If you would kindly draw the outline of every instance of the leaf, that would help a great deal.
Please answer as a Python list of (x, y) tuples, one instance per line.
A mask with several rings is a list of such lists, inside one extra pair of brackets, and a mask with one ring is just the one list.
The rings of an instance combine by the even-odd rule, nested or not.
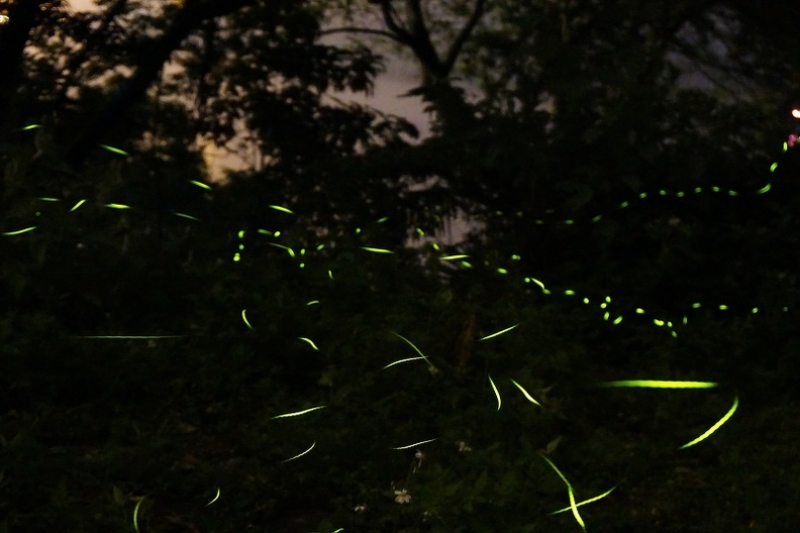
[(549, 442), (545, 448), (545, 452), (546, 454), (550, 454), (555, 451), (559, 444), (563, 436), (559, 436)]
[(113, 498), (115, 503), (120, 506), (124, 505), (126, 499), (124, 495), (120, 489), (115, 485), (113, 487)]

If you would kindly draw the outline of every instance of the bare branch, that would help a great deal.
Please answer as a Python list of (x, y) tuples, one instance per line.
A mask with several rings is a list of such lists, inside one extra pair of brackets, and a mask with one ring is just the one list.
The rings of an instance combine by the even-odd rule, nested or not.
[[(424, 67), (425, 77), (427, 78), (432, 74), (437, 78), (445, 78), (449, 73), (449, 69), (445, 69), (431, 40), (429, 32), (425, 24), (424, 17), (419, 0), (406, 0), (406, 4), (410, 19), (408, 22), (413, 39), (413, 41), (410, 45), (415, 54)], [(423, 81), (426, 85), (433, 80), (425, 79)]]
[(393, 7), (393, 0), (370, 0), (369, 3), (380, 7), (383, 20), (387, 30), (380, 30), (350, 26), (319, 31), (319, 36), (341, 33), (356, 33), (372, 35), (388, 38), (397, 43), (408, 47), (422, 66), (423, 74), (423, 85), (428, 85), (447, 78), (465, 42), (484, 13), (486, 0), (477, 0), (473, 11), (469, 19), (449, 48), (446, 62), (442, 61), (431, 38), (421, 6), (421, 0), (405, 0), (406, 14), (406, 26), (402, 25), (396, 12)]
[(459, 33), (455, 40), (450, 47), (444, 62), (444, 67), (448, 73), (452, 69), (463, 46), (480, 19), (483, 16), (485, 7), (485, 0), (477, 0), (472, 14), (466, 24)]
[(408, 44), (402, 40), (395, 34), (387, 31), (355, 27), (343, 27), (341, 28), (335, 28), (318, 32), (318, 35), (322, 36), (326, 35), (342, 33), (360, 33), (377, 35), (391, 39), (401, 44)]
[(391, 0), (380, 0), (383, 18), (385, 23), (390, 31), (395, 33), (398, 41), (411, 47), (413, 47), (413, 39), (409, 32), (398, 23), (396, 19), (396, 14), (391, 6)]

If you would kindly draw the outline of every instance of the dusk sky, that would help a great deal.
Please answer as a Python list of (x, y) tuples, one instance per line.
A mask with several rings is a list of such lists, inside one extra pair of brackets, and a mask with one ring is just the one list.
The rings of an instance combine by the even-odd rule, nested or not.
[[(415, 124), (423, 136), (427, 135), (429, 128), (429, 121), (424, 113), (420, 98), (416, 97), (402, 98), (397, 98), (419, 84), (419, 75), (416, 66), (410, 63), (391, 59), (387, 51), (381, 50), (387, 58), (386, 65), (388, 71), (378, 76), (373, 97), (343, 93), (333, 94), (342, 100), (353, 101), (373, 107), (383, 112), (402, 116)], [(92, 9), (94, 5), (93, 0), (68, 0), (69, 4), (77, 11)], [(346, 37), (339, 35), (327, 37), (325, 42), (334, 43), (342, 43), (346, 42)]]
[[(393, 58), (388, 50), (379, 49), (386, 59), (385, 63), (386, 71), (377, 77), (373, 95), (368, 97), (362, 94), (330, 92), (333, 96), (345, 102), (350, 101), (369, 106), (386, 113), (404, 117), (415, 125), (420, 133), (420, 140), (428, 135), (430, 130), (430, 122), (424, 111), (421, 97), (399, 97), (419, 85), (420, 79), (418, 67), (414, 63)], [(211, 180), (224, 179), (222, 173), (227, 168), (235, 168), (254, 164), (249, 153), (226, 154), (211, 143), (204, 148), (204, 155), (211, 170)], [(463, 236), (465, 228), (460, 220), (456, 219), (445, 235), (439, 237), (448, 242), (459, 241)], [(91, 0), (67, 0), (74, 10), (91, 10), (95, 3)], [(341, 34), (326, 36), (325, 42), (342, 45), (348, 38)], [(331, 28), (337, 26), (332, 24)]]

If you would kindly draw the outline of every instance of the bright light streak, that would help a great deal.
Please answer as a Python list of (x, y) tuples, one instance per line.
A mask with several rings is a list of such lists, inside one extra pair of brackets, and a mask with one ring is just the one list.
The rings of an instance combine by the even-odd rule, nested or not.
[[(576, 508), (599, 500), (609, 495), (616, 487), (616, 485), (604, 493), (595, 497), (591, 498), (575, 504)], [(550, 513), (552, 515), (561, 513), (572, 510), (572, 506), (566, 507), (557, 511)]]
[(78, 338), (95, 339), (105, 339), (128, 340), (147, 340), (167, 338), (175, 338), (186, 337), (186, 335), (111, 335), (103, 336), (99, 335), (97, 336), (78, 336)]
[(518, 327), (519, 324), (517, 324), (512, 326), (491, 334), (486, 336), (479, 339), (477, 340), (482, 341), (487, 340), (498, 336), (503, 334), (514, 329), (514, 328)]
[(680, 447), (679, 449), (685, 449), (704, 440), (718, 429), (734, 414), (737, 409), (739, 404), (738, 395), (734, 400), (733, 404), (729, 411), (716, 423), (704, 433), (695, 439)]
[(394, 447), (390, 449), (397, 450), (403, 450), (418, 447), (424, 444), (426, 444), (437, 440), (435, 437), (434, 439), (430, 439), (418, 442), (413, 444), (397, 447)]
[(304, 337), (298, 337), (298, 339), (307, 343), (316, 351), (319, 351), (319, 349), (312, 340)]
[(139, 533), (138, 517), (139, 509), (142, 503), (145, 499), (145, 497), (142, 497), (137, 503), (134, 509), (133, 516), (133, 522), (134, 528), (137, 533)]
[(297, 455), (283, 461), (281, 462), (285, 463), (299, 458), (307, 454), (314, 448), (316, 443), (314, 442), (309, 448)]
[(704, 389), (717, 387), (719, 383), (713, 382), (689, 381), (650, 380), (622, 380), (618, 381), (602, 382), (597, 385), (601, 387), (647, 388), (670, 389)]
[(101, 144), (100, 146), (105, 149), (113, 153), (120, 155), (128, 156), (129, 154), (125, 151), (121, 149), (112, 146)]
[(497, 399), (498, 404), (497, 409), (499, 411), (501, 407), (501, 398), (499, 392), (492, 379), (490, 375), (489, 374), (488, 378), (495, 395)]
[(425, 360), (425, 358), (423, 357), (415, 357), (411, 358), (408, 358), (399, 360), (391, 363), (383, 367), (383, 370), (387, 369), (398, 364), (419, 360)]
[(196, 180), (189, 180), (189, 184), (190, 183), (198, 187), (202, 188), (206, 190), (213, 190), (212, 187), (204, 183), (200, 182)]
[(308, 413), (326, 408), (326, 406), (318, 406), (299, 411), (274, 416), (270, 419), (277, 419), (301, 416)]
[(528, 400), (536, 405), (542, 406), (541, 405), (538, 401), (537, 401), (518, 383), (515, 380), (511, 379), (511, 381), (523, 394)]
[(567, 487), (570, 501), (570, 508), (576, 521), (581, 527), (584, 532), (586, 529), (585, 524), (578, 510), (578, 506), (574, 496), (574, 491), (572, 486), (565, 476), (563, 474), (556, 466), (553, 462), (544, 455), (540, 453), (539, 455), (546, 461), (562, 480)]
[(214, 498), (206, 504), (206, 507), (209, 506), (219, 499), (221, 493), (221, 489), (219, 488), (218, 487), (217, 492)]
[(436, 368), (430, 361), (411, 341), (399, 334), (392, 331), (391, 333), (405, 342), (414, 349), (414, 350), (420, 357), (424, 359), (429, 366), (432, 371), (438, 370)]
[(7, 236), (11, 236), (18, 235), (32, 231), (36, 229), (36, 226), (31, 226), (33, 227), (30, 227), (19, 230), (7, 232), (2, 233), (2, 235)]
[(287, 208), (282, 206), (274, 205), (269, 205), (268, 207), (281, 212), (294, 215), (294, 212)]

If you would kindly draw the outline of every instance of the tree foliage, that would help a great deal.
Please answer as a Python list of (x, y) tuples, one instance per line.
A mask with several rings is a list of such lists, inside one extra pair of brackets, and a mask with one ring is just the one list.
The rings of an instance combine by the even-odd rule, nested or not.
[[(678, 220), (687, 202), (663, 202), (618, 220), (610, 219), (585, 229), (557, 227), (561, 221), (607, 215), (621, 203), (642, 194), (718, 186), (745, 191), (757, 191), (769, 178), (766, 171), (786, 128), (787, 105), (796, 69), (796, 57), (781, 48), (795, 39), (790, 31), (774, 37), (765, 15), (752, 19), (748, 6), (735, 2), (665, 2), (643, 7), (627, 3), (535, 2), (450, 2), (432, 3), (383, 1), (334, 3), (348, 22), (327, 32), (349, 32), (359, 39), (381, 34), (401, 46), (426, 70), (441, 72), (438, 83), (423, 76), (421, 87), (413, 93), (423, 96), (437, 116), (433, 138), (406, 151), (405, 161), (428, 161), (428, 151), (446, 155), (449, 163), (430, 192), (448, 191), (451, 211), (459, 210), (478, 221), (482, 237), (500, 248), (501, 257), (527, 249), (526, 266), (544, 278), (567, 284), (594, 278), (593, 283), (616, 276), (627, 281), (637, 271), (650, 278), (664, 257), (659, 250), (670, 227), (645, 229), (658, 221)], [(461, 79), (472, 80), (484, 94), (474, 103), (469, 103)], [(719, 211), (704, 203), (688, 211), (706, 214), (705, 225), (719, 219)], [(371, 15), (383, 23), (381, 31), (358, 26), (358, 21)], [(773, 16), (791, 17), (792, 6), (774, 6)], [(468, 31), (470, 38), (461, 43), (453, 29)], [(551, 222), (549, 229), (535, 226), (535, 220)], [(449, 60), (461, 46), (458, 62)], [(738, 208), (728, 210), (736, 220)]]

